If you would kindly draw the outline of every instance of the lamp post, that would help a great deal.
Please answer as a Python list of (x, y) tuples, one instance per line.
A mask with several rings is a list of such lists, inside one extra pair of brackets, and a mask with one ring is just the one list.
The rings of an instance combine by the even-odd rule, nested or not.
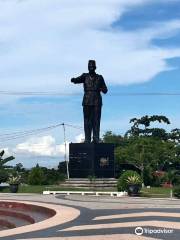
[(64, 156), (64, 160), (66, 163), (67, 175), (68, 180), (69, 178), (69, 169), (67, 157), (67, 151), (66, 136), (66, 132), (65, 125), (66, 124), (62, 123), (64, 136), (64, 145), (65, 151)]

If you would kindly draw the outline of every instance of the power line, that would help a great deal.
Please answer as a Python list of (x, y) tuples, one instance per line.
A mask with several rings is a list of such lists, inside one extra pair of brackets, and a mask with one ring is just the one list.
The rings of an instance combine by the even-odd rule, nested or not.
[(141, 92), (143, 93), (139, 92), (129, 93), (128, 92), (124, 93), (120, 92), (116, 92), (111, 95), (112, 96), (180, 96), (180, 93), (176, 92), (178, 93), (170, 92)]
[(2, 134), (0, 136), (0, 142), (15, 140), (15, 139), (22, 138), (29, 136), (40, 134), (44, 132), (46, 132), (64, 125), (70, 127), (78, 129), (82, 129), (82, 128), (78, 126), (72, 125), (61, 123), (60, 124), (52, 125), (47, 127), (35, 129), (23, 131), (18, 131), (10, 133)]
[[(55, 92), (51, 92), (41, 91), (37, 92), (25, 91), (0, 91), (0, 95), (6, 95), (23, 96), (80, 96), (83, 94), (81, 93), (73, 93)], [(117, 96), (180, 96), (180, 92), (109, 92), (108, 96), (112, 96), (110, 97)]]
[(40, 133), (51, 130), (58, 127), (62, 125), (63, 124), (56, 124), (58, 125), (53, 125), (45, 128), (37, 129), (26, 131), (17, 132), (5, 134), (0, 135), (0, 142), (14, 140), (18, 138), (22, 138), (28, 136), (40, 134)]
[(69, 127), (70, 127), (81, 130), (84, 129), (82, 127), (68, 124), (64, 124)]
[(18, 131), (10, 133), (0, 134), (0, 138), (2, 136), (8, 136), (13, 135), (24, 134), (28, 133), (26, 134), (39, 131), (49, 130), (49, 129), (58, 127), (64, 124), (62, 123), (54, 125), (52, 125), (47, 127), (35, 129), (28, 130), (22, 131)]
[(45, 92), (40, 91), (42, 92), (38, 92), (22, 91), (0, 91), (0, 95), (13, 95), (22, 96), (20, 95), (27, 96), (25, 95), (29, 96), (33, 95), (37, 96), (35, 95), (40, 96), (38, 95), (42, 96), (40, 95), (44, 96), (42, 95), (49, 96), (62, 96), (77, 95), (81, 95), (78, 93), (72, 93), (56, 92), (47, 92), (43, 91)]

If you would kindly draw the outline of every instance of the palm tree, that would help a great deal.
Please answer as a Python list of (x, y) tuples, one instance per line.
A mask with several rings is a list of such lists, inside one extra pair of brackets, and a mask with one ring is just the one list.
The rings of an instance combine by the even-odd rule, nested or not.
[(5, 182), (7, 180), (8, 176), (7, 168), (11, 167), (4, 164), (6, 164), (6, 163), (15, 159), (16, 158), (12, 156), (5, 158), (3, 158), (3, 156), (5, 153), (5, 152), (3, 149), (0, 153), (0, 183), (3, 182)]

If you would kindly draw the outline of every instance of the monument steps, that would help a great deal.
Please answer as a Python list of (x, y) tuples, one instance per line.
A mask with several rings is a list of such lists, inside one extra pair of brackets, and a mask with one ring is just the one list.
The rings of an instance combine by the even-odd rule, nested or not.
[(61, 187), (78, 188), (82, 188), (86, 189), (88, 188), (93, 189), (91, 188), (102, 189), (109, 189), (116, 188), (117, 184), (117, 180), (113, 178), (97, 179), (93, 179), (91, 180), (87, 178), (75, 178), (73, 179), (67, 179), (65, 182), (60, 184)]

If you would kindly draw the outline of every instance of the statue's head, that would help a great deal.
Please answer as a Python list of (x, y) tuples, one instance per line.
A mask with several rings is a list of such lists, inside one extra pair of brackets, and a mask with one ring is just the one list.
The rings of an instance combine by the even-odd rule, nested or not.
[(88, 69), (90, 73), (94, 73), (96, 69), (96, 61), (94, 60), (89, 60), (88, 65)]

